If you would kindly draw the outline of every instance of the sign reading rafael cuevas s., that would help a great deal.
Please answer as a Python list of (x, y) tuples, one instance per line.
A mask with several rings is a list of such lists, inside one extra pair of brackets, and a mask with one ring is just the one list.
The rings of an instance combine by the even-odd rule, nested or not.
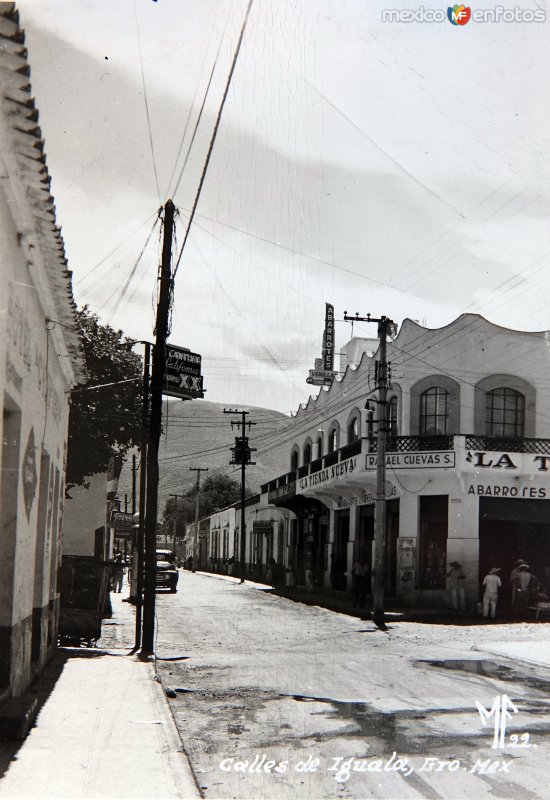
[(189, 349), (167, 344), (166, 349), (166, 369), (163, 384), (163, 394), (183, 399), (189, 399), (204, 398), (203, 381), (201, 370), (201, 356), (190, 351)]

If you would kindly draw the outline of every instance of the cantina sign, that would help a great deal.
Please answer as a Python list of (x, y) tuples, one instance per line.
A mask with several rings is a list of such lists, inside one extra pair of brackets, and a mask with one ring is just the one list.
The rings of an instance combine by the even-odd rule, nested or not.
[(201, 369), (201, 356), (188, 349), (166, 344), (166, 367), (163, 385), (163, 394), (183, 399), (192, 399), (204, 397)]

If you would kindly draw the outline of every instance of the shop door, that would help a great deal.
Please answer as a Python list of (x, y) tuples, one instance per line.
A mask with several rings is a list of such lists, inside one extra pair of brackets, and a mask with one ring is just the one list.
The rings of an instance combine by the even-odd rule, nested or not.
[(358, 528), (356, 539), (354, 557), (354, 561), (363, 560), (368, 567), (368, 575), (366, 579), (367, 593), (371, 594), (372, 572), (372, 563), (374, 532), (374, 505), (360, 507), (359, 511)]
[(334, 572), (333, 577), (333, 588), (336, 590), (346, 590), (347, 548), (349, 540), (349, 510), (345, 511), (337, 512), (336, 517), (336, 534), (334, 554), (335, 556), (333, 568)]
[(386, 583), (385, 588), (387, 596), (395, 596), (397, 583), (397, 542), (399, 534), (399, 500), (392, 500), (387, 502), (386, 535)]
[(512, 589), (509, 578), (516, 560), (522, 558), (529, 564), (531, 572), (545, 585), (546, 579), (546, 568), (550, 566), (550, 502), (545, 500), (535, 501), (514, 499), (485, 498), (481, 497), (479, 509), (479, 574), (480, 594), (483, 578), (491, 568), (499, 567), (502, 584), (499, 594), (499, 608), (506, 613), (511, 612), (511, 601)]

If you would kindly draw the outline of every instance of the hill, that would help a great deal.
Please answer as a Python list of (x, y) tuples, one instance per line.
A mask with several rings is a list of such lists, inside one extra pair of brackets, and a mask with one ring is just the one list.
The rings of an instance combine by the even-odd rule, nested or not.
[[(236, 426), (231, 430), (231, 422), (240, 421), (241, 416), (224, 414), (225, 405), (202, 400), (184, 402), (170, 401), (163, 406), (163, 433), (159, 449), (159, 512), (161, 513), (170, 494), (182, 494), (189, 490), (196, 479), (196, 473), (190, 471), (190, 467), (208, 467), (209, 473), (201, 473), (201, 480), (212, 474), (223, 473), (240, 482), (240, 468), (229, 464), (232, 455), (230, 450), (239, 431)], [(252, 459), (257, 464), (246, 469), (247, 488), (254, 493), (258, 492), (261, 484), (289, 470), (288, 460), (269, 446), (275, 443), (290, 421), (289, 417), (280, 412), (268, 409), (249, 406), (247, 419), (255, 423), (247, 433), (250, 446), (258, 448), (258, 452), (252, 454)], [(131, 454), (129, 453), (119, 481), (118, 493), (123, 499), (125, 494), (131, 495)]]

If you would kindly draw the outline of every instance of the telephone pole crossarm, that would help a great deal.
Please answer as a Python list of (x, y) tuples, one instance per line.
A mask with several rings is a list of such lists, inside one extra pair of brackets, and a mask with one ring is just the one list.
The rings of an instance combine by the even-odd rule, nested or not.
[[(192, 555), (194, 563), (196, 550), (199, 550), (199, 520), (200, 512), (199, 514), (200, 504), (200, 478), (201, 472), (205, 472), (209, 471), (209, 468), (194, 467), (190, 467), (189, 470), (197, 473), (195, 508), (195, 535), (193, 545), (193, 553)], [(193, 572), (196, 566), (193, 563)]]
[(245, 512), (246, 466), (256, 464), (250, 460), (251, 453), (257, 448), (249, 448), (248, 439), (245, 435), (246, 429), (250, 430), (251, 426), (256, 424), (256, 423), (246, 419), (250, 412), (244, 410), (232, 409), (224, 409), (224, 414), (241, 415), (240, 421), (231, 421), (231, 428), (237, 427), (241, 432), (241, 436), (235, 438), (235, 447), (231, 448), (233, 455), (233, 459), (230, 464), (241, 464), (241, 512), (240, 535), (240, 584), (244, 583), (245, 578), (246, 556), (246, 531)]

